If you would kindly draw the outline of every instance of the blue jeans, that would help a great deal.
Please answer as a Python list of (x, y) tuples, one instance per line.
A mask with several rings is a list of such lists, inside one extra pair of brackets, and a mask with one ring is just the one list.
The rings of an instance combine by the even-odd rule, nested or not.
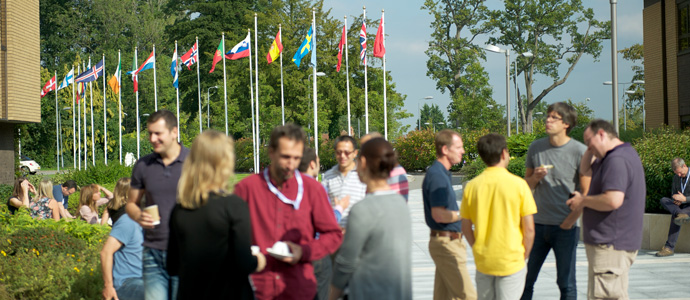
[(117, 294), (119, 299), (126, 300), (144, 300), (144, 287), (143, 278), (138, 277), (136, 278), (131, 278), (125, 279), (121, 286), (115, 290)]
[(675, 219), (679, 213), (684, 213), (690, 215), (690, 206), (687, 204), (683, 204), (680, 206), (674, 204), (674, 200), (672, 198), (664, 197), (660, 200), (661, 205), (672, 214), (672, 216), (669, 228), (668, 237), (665, 246), (673, 250), (678, 239), (679, 233), (681, 227), (673, 222), (673, 219)]
[(143, 276), (145, 291), (145, 298), (148, 300), (164, 300), (168, 299), (175, 300), (177, 296), (178, 280), (178, 276), (169, 276), (166, 267), (166, 251), (144, 247), (143, 256)]
[(557, 284), (560, 290), (561, 300), (569, 299), (577, 299), (575, 268), (577, 246), (580, 234), (580, 228), (576, 226), (569, 230), (562, 229), (557, 225), (549, 225), (535, 224), (535, 237), (532, 250), (530, 254), (527, 266), (527, 273), (524, 291), (521, 300), (527, 300), (532, 299), (535, 283), (541, 268), (550, 250), (553, 249), (556, 260), (557, 274)]

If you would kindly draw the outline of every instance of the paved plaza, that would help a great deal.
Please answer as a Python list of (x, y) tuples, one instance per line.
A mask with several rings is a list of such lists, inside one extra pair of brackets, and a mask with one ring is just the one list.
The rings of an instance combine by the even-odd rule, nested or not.
[[(658, 258), (653, 255), (658, 249), (652, 250), (640, 250), (630, 272), (630, 282), (629, 293), (630, 299), (663, 299), (667, 300), (690, 299), (690, 254), (678, 254), (674, 256), (663, 258)], [(425, 223), (421, 191), (420, 187), (424, 175), (411, 176), (409, 200), (409, 206), (412, 222), (413, 240), (412, 261), (413, 291), (414, 299), (432, 299), (435, 267), (428, 251), (429, 230)], [(534, 299), (559, 299), (560, 294), (556, 282), (556, 270), (554, 257), (551, 253), (543, 266), (535, 286)], [(587, 260), (583, 242), (579, 243), (577, 251), (576, 273), (579, 299), (586, 299), (587, 281)], [(468, 245), (468, 268), (473, 280), (476, 269), (471, 250)], [(460, 194), (459, 178), (454, 178), (455, 189)]]

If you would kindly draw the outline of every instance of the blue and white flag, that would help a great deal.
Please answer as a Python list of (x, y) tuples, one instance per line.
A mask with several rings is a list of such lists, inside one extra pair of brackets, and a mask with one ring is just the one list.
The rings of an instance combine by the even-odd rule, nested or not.
[(173, 83), (173, 85), (176, 89), (179, 88), (178, 83), (178, 67), (177, 56), (177, 52), (176, 49), (172, 57), (172, 61), (170, 69), (171, 73), (174, 78)]
[(68, 87), (70, 84), (74, 83), (74, 68), (72, 68), (68, 74), (65, 77), (58, 88), (58, 90)]
[(101, 61), (91, 68), (90, 66), (87, 70), (88, 71), (83, 72), (76, 77), (75, 82), (83, 82), (85, 83), (94, 81), (98, 79), (98, 77), (103, 75), (103, 68), (104, 60), (101, 60)]

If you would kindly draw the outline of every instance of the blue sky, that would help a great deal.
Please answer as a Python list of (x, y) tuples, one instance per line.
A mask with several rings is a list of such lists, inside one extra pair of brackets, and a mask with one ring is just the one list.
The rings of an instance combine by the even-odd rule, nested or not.
[[(387, 69), (391, 74), (397, 86), (397, 91), (408, 96), (404, 108), (415, 116), (401, 121), (406, 125), (413, 125), (418, 115), (417, 110), (418, 104), (431, 103), (437, 104), (447, 117), (447, 107), (450, 102), (450, 96), (437, 90), (434, 80), (426, 76), (426, 62), (428, 58), (423, 52), (427, 49), (431, 33), (430, 23), (432, 18), (427, 11), (420, 9), (424, 1), (403, 0), (399, 1), (388, 0), (368, 1), (324, 0), (324, 9), (331, 8), (331, 16), (336, 17), (362, 15), (362, 6), (367, 6), (367, 17), (374, 19), (380, 18), (381, 9), (385, 9), (386, 52)], [(575, 102), (581, 102), (590, 97), (589, 105), (594, 111), (596, 117), (611, 120), (612, 116), (612, 86), (604, 86), (603, 81), (612, 81), (611, 64), (611, 43), (608, 39), (603, 46), (602, 54), (596, 63), (590, 56), (583, 56), (566, 82), (548, 94), (545, 100), (549, 103), (570, 99)], [(637, 43), (642, 43), (642, 17), (643, 1), (618, 1), (617, 9), (618, 27), (618, 50), (623, 49)], [(490, 77), (490, 83), (493, 87), (493, 97), (498, 103), (505, 104), (505, 58), (503, 54), (487, 53), (487, 59), (483, 64)], [(593, 9), (598, 20), (610, 20), (610, 2), (603, 0), (582, 2)], [(631, 63), (623, 60), (619, 53), (618, 58), (619, 82), (629, 82), (632, 77)], [(543, 76), (536, 78), (537, 82), (534, 86), (534, 92), (538, 95), (552, 80)], [(503, 8), (503, 1), (487, 0), (487, 6), (492, 9)], [(511, 116), (514, 115), (515, 93), (511, 82)], [(371, 36), (376, 33), (377, 24), (367, 24), (368, 32)], [(477, 41), (481, 45), (486, 45), (487, 36)], [(426, 96), (433, 96), (434, 100), (419, 100)], [(561, 74), (565, 74), (566, 68), (562, 67)], [(618, 98), (623, 94), (621, 85)], [(524, 91), (524, 84), (519, 90)]]

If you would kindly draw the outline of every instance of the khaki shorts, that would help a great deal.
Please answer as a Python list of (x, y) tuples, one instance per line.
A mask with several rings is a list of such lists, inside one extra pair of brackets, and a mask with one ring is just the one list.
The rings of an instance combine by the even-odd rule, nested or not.
[(611, 245), (599, 245), (585, 244), (585, 246), (588, 262), (588, 299), (628, 299), (628, 273), (637, 255), (637, 251), (631, 251), (617, 250)]

